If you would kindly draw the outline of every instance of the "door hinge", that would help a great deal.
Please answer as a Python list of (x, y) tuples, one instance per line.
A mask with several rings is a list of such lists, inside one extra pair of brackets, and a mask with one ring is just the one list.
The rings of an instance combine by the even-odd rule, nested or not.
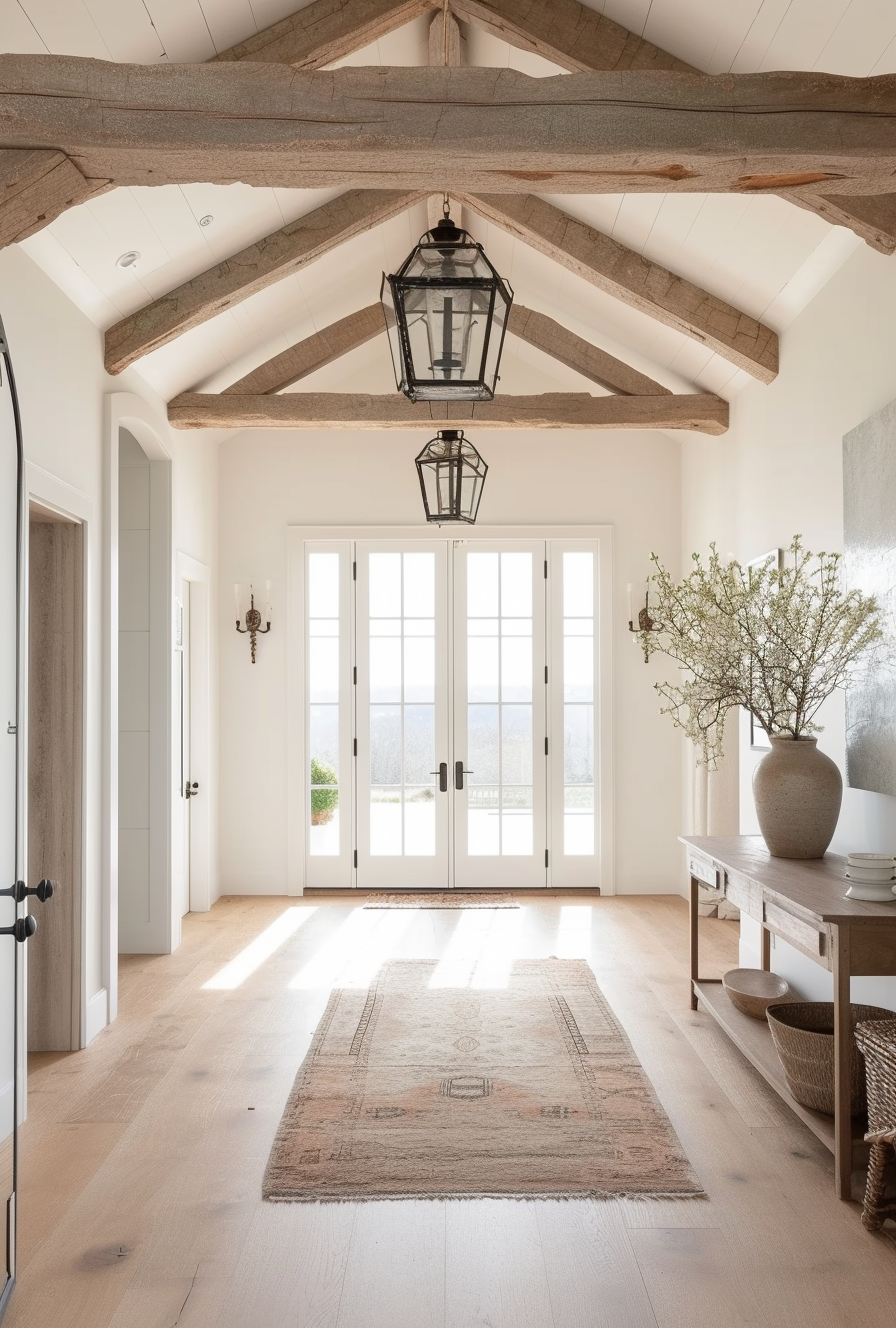
[(357, 666), (353, 666), (353, 685), (357, 685)]
[(548, 684), (548, 666), (546, 665), (544, 670), (545, 676), (544, 680), (546, 685)]
[(544, 563), (544, 578), (547, 579), (548, 577), (548, 562), (545, 558)]
[(544, 754), (547, 756), (549, 752), (549, 746), (548, 739), (549, 738), (545, 737), (544, 748)]
[(358, 868), (358, 851), (356, 848), (353, 852), (353, 862), (354, 868)]
[(545, 849), (545, 868), (547, 869), (549, 865), (549, 853), (548, 849)]
[(355, 582), (357, 579), (357, 562), (353, 560), (352, 569), (352, 578)]
[(358, 754), (358, 741), (356, 737), (353, 740), (353, 754), (356, 758)]

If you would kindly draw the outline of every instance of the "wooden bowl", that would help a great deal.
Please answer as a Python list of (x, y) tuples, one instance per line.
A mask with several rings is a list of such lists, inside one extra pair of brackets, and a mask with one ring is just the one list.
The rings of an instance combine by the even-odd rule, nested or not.
[(774, 973), (752, 968), (741, 968), (728, 971), (722, 978), (723, 987), (736, 1009), (747, 1015), (762, 1020), (766, 1019), (767, 1006), (787, 1000), (790, 994), (789, 985), (784, 978)]

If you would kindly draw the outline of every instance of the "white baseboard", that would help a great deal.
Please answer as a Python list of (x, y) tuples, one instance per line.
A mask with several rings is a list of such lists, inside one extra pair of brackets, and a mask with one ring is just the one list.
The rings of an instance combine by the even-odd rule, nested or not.
[(89, 1045), (92, 1041), (108, 1024), (108, 992), (104, 987), (88, 1001), (86, 1011), (86, 1026), (84, 1032), (84, 1046)]

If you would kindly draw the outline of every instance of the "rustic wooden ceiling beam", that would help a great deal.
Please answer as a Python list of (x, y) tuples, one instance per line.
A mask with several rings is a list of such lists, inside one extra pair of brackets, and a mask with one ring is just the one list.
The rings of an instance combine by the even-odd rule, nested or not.
[(110, 183), (106, 180), (86, 179), (76, 165), (62, 152), (54, 150), (0, 149), (0, 248), (24, 239), (46, 226), (68, 208), (106, 191)]
[(341, 59), (434, 8), (438, 0), (314, 0), (312, 4), (214, 57), (217, 62), (247, 61), (281, 63), (304, 69), (316, 69)]
[(451, 9), (460, 18), (519, 48), (533, 52), (569, 71), (648, 69), (695, 72), (694, 67), (638, 36), (606, 16), (573, 0), (450, 0)]
[(339, 185), (516, 193), (537, 187), (551, 192), (708, 192), (823, 187), (825, 195), (890, 193), (896, 169), (896, 75), (858, 80), (814, 73), (707, 76), (648, 71), (572, 74), (537, 80), (507, 69), (451, 68), (351, 68), (311, 72), (245, 62), (192, 65), (125, 65), (67, 56), (2, 55), (0, 61), (0, 147), (55, 149), (67, 153), (87, 178), (112, 180), (117, 185), (242, 181), (254, 185), (312, 187)]
[(261, 395), (279, 392), (386, 331), (382, 306), (378, 301), (324, 328), (272, 358), (224, 390), (225, 395)]
[(771, 382), (778, 373), (778, 338), (772, 330), (732, 306), (533, 195), (464, 195), (465, 205), (608, 294), (696, 340), (764, 382)]
[(573, 333), (550, 317), (514, 303), (511, 308), (507, 331), (611, 392), (624, 395), (655, 396), (670, 394), (668, 389), (620, 360)]
[[(461, 17), (520, 48), (534, 52), (570, 71), (591, 71), (625, 69), (658, 69), (700, 72), (576, 0), (455, 0), (451, 0), (452, 10)], [(876, 250), (889, 255), (896, 250), (896, 194), (865, 198), (825, 197), (803, 184), (793, 188), (794, 182), (779, 195), (835, 224), (850, 228)], [(761, 192), (777, 192), (767, 184)]]
[(110, 327), (105, 335), (105, 363), (108, 373), (118, 374), (128, 365), (252, 295), (311, 264), (346, 241), (361, 234), (408, 209), (422, 198), (421, 194), (396, 191), (353, 190), (343, 194), (188, 281)]
[(527, 396), (500, 396), (490, 403), (411, 403), (399, 394), (381, 395), (294, 392), (281, 395), (200, 394), (190, 392), (174, 398), (168, 405), (168, 419), (175, 428), (258, 428), (388, 430), (417, 431), (449, 427), (502, 430), (513, 429), (684, 429), (718, 436), (728, 428), (728, 402), (709, 394), (593, 397), (589, 395), (557, 393)]

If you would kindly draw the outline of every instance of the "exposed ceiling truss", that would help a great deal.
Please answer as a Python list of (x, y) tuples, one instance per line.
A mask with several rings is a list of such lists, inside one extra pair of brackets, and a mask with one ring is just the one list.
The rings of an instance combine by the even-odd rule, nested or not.
[[(297, 187), (347, 186), (346, 193), (211, 268), (115, 324), (106, 334), (106, 367), (113, 373), (429, 196), (432, 222), (445, 194), (600, 289), (712, 349), (765, 383), (778, 373), (778, 338), (757, 320), (532, 194), (532, 187), (556, 193), (773, 192), (854, 231), (882, 253), (896, 247), (896, 77), (852, 79), (817, 73), (706, 76), (576, 0), (318, 0), (200, 67), (126, 65), (63, 56), (0, 56), (0, 247), (32, 234), (68, 208), (119, 185), (197, 182)], [(384, 331), (378, 307), (373, 304), (299, 342), (217, 394), (184, 393), (169, 404), (176, 427), (317, 427), (326, 422), (356, 428), (419, 428), (438, 420), (490, 428), (689, 428), (717, 434), (727, 426), (727, 402), (706, 393), (677, 395), (538, 312), (514, 307), (509, 331), (614, 394), (599, 398), (580, 393), (501, 398), (480, 406), (414, 406), (400, 398), (304, 392), (275, 395)], [(321, 70), (428, 11), (432, 11), (427, 68)], [(508, 70), (461, 68), (460, 19), (555, 63), (572, 76), (534, 80)]]

